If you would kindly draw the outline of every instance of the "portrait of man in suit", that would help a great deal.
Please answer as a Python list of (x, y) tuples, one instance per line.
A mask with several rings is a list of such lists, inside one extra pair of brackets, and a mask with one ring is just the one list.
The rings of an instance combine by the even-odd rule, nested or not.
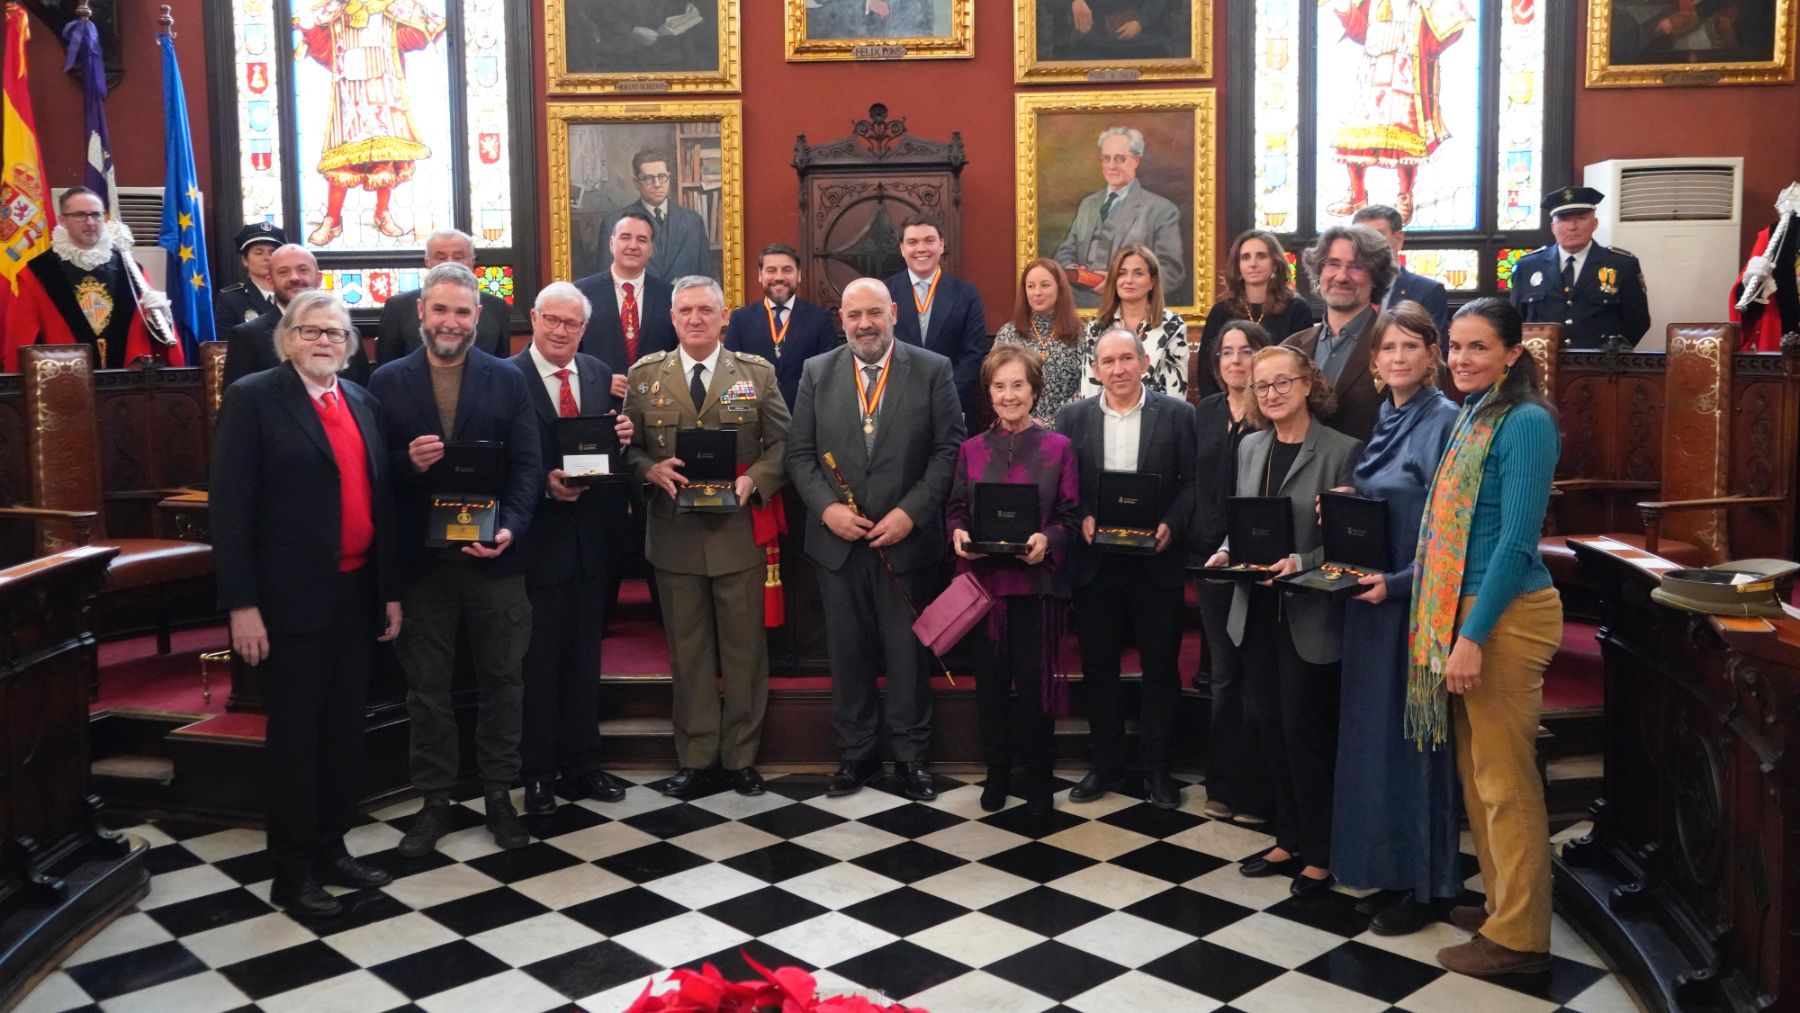
[[(1098, 136), (1098, 151), (1103, 188), (1084, 196), (1053, 258), (1070, 273), (1079, 306), (1098, 306), (1105, 273), (1115, 252), (1126, 245), (1149, 248), (1156, 256), (1164, 277), (1172, 280), (1164, 301), (1178, 303), (1176, 286), (1186, 275), (1180, 211), (1173, 202), (1143, 186), (1137, 175), (1145, 157), (1145, 137), (1139, 130), (1128, 126), (1110, 126)], [(1191, 292), (1191, 286), (1182, 286), (1182, 292)]]
[(1118, 61), (1191, 57), (1190, 4), (1176, 0), (1036, 0), (1037, 57), (1041, 61)]
[(722, 252), (717, 219), (725, 184), (719, 172), (720, 137), (715, 126), (669, 122), (579, 123), (569, 128), (570, 270), (575, 279), (608, 271), (613, 264), (609, 240), (619, 219), (635, 211), (650, 221), (654, 250), (647, 268), (649, 275), (667, 282), (692, 274), (723, 280)]
[(899, 39), (948, 35), (950, 31), (951, 0), (805, 0), (807, 37), (815, 39)]
[(567, 28), (565, 65), (571, 73), (616, 73), (705, 72), (718, 70), (718, 0), (567, 0), (565, 10)]

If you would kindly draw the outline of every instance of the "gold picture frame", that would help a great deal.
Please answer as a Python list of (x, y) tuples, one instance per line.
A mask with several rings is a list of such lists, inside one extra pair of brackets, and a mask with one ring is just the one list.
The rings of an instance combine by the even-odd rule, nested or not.
[[(585, 9), (603, 0), (548, 0), (544, 5), (545, 27), (545, 69), (548, 95), (741, 93), (742, 66), (740, 0), (694, 0), (696, 9), (710, 2), (717, 64), (712, 69), (662, 67), (657, 64), (681, 59), (657, 53), (655, 45), (673, 44), (671, 40), (681, 40), (692, 49), (699, 37), (689, 37), (689, 32), (705, 30), (704, 20), (675, 35), (665, 27), (649, 29), (664, 36), (654, 44), (621, 49), (624, 56), (615, 66), (570, 68), (571, 41), (576, 34), (595, 31), (591, 20), (596, 14)], [(571, 16), (572, 5), (584, 8), (579, 14)], [(596, 46), (593, 51), (603, 54), (604, 48)]]
[[(785, 49), (787, 62), (912, 60), (923, 59), (972, 59), (974, 54), (973, 14), (974, 0), (886, 0), (896, 19), (925, 5), (934, 27), (943, 22), (943, 33), (919, 34), (916, 23), (899, 21), (892, 36), (843, 34), (814, 37), (808, 11), (822, 11), (821, 17), (849, 18), (852, 6), (860, 13), (866, 0), (817, 0), (819, 7), (808, 8), (808, 0), (785, 0)], [(846, 22), (845, 32), (854, 32), (856, 25)]]
[[(1185, 19), (1189, 56), (1143, 57), (1106, 53), (1104, 42), (1088, 46), (1063, 39), (1076, 27), (1059, 19), (1050, 25), (1039, 21), (1039, 0), (1014, 0), (1014, 48), (1015, 82), (1022, 84), (1055, 83), (1110, 83), (1140, 81), (1207, 80), (1213, 76), (1213, 4), (1171, 4), (1165, 11), (1165, 22), (1156, 26), (1141, 26), (1137, 31), (1171, 37), (1168, 33), (1182, 34), (1181, 20)], [(1063, 59), (1045, 52), (1058, 46), (1069, 46), (1072, 55)], [(1105, 31), (1104, 24), (1090, 24), (1089, 34)]]
[[(1182, 264), (1180, 284), (1166, 267), (1163, 282), (1166, 306), (1198, 326), (1213, 301), (1215, 208), (1218, 190), (1216, 158), (1216, 92), (1212, 87), (1112, 92), (1073, 91), (1018, 94), (1016, 98), (1017, 268), (1042, 255), (1071, 267), (1060, 248), (1074, 240), (1081, 201), (1108, 188), (1097, 172), (1096, 139), (1115, 126), (1134, 129), (1144, 136), (1144, 153), (1134, 182), (1152, 198), (1176, 204), (1179, 238), (1163, 236), (1146, 240), (1123, 236), (1120, 241), (1143, 242), (1153, 248), (1178, 242)], [(1077, 285), (1078, 306), (1088, 310), (1097, 304), (1097, 296)], [(1105, 265), (1087, 265), (1104, 274)]]
[[(1757, 40), (1753, 45), (1732, 49), (1718, 45), (1723, 33), (1711, 29), (1707, 15), (1690, 25), (1672, 24), (1673, 12), (1654, 11), (1642, 22), (1618, 10), (1617, 0), (1588, 0), (1588, 43), (1586, 78), (1587, 87), (1664, 87), (1792, 83), (1795, 79), (1796, 25), (1795, 0), (1746, 0), (1731, 9), (1742, 26), (1745, 10), (1751, 22), (1740, 37)], [(1672, 33), (1678, 33), (1666, 52), (1659, 47)], [(1640, 41), (1648, 34), (1656, 47), (1645, 47)], [(1769, 45), (1766, 58), (1760, 48), (1764, 39)], [(1719, 58), (1705, 60), (1709, 47)]]
[(546, 108), (552, 278), (574, 280), (600, 270), (594, 251), (603, 247), (602, 224), (629, 202), (631, 151), (648, 145), (672, 152), (670, 200), (700, 215), (710, 240), (711, 269), (699, 271), (721, 282), (729, 306), (739, 304), (744, 297), (743, 182), (742, 102), (734, 100), (683, 100), (663, 102), (549, 103)]

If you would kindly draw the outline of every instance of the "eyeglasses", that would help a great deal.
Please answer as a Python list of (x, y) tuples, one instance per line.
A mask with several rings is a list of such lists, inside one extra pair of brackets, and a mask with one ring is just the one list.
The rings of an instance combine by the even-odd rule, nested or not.
[(656, 174), (642, 174), (635, 177), (641, 182), (652, 185), (660, 185), (669, 182), (671, 176), (667, 172)]
[(1251, 384), (1249, 388), (1256, 398), (1261, 399), (1274, 395), (1285, 395), (1289, 393), (1297, 378), (1283, 375), (1269, 382)]
[(104, 212), (75, 211), (73, 212), (63, 212), (61, 216), (65, 219), (77, 221), (99, 221), (105, 218)]
[(1357, 275), (1364, 275), (1368, 273), (1368, 269), (1362, 264), (1355, 262), (1347, 262), (1335, 259), (1327, 259), (1321, 266), (1321, 273), (1328, 272), (1342, 272)]
[(572, 319), (546, 313), (537, 313), (537, 319), (548, 329), (554, 331), (558, 330), (572, 332), (582, 330), (586, 324), (585, 320)]
[(333, 344), (345, 344), (351, 336), (351, 331), (345, 328), (327, 327), (321, 327), (313, 325), (298, 325), (292, 329), (307, 341), (316, 341), (322, 337)]

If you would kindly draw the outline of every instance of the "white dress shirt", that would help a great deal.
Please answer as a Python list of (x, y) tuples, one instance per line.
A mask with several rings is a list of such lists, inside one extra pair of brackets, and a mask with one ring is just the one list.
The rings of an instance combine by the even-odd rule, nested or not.
[(640, 335), (642, 330), (644, 306), (644, 286), (645, 274), (641, 273), (634, 277), (622, 277), (614, 270), (611, 275), (615, 292), (615, 304), (622, 310), (625, 298), (622, 286), (625, 282), (633, 285), (633, 297), (637, 306)]
[(1098, 396), (1103, 417), (1103, 469), (1117, 471), (1136, 471), (1138, 466), (1139, 442), (1144, 403), (1147, 398), (1147, 389), (1139, 386), (1137, 403), (1122, 413), (1111, 407), (1104, 391)]
[[(328, 384), (321, 384), (304, 371), (296, 367), (296, 371), (302, 380), (309, 396), (315, 401), (320, 401), (326, 393), (338, 392), (337, 376), (333, 376)], [(335, 395), (339, 405), (343, 404), (343, 399), (340, 392)]]
[(530, 355), (546, 389), (552, 409), (560, 414), (562, 382), (555, 374), (559, 369), (567, 369), (570, 389), (578, 410), (581, 406), (581, 393), (578, 369), (573, 357), (566, 367), (559, 367), (543, 356), (534, 344), (527, 345)]
[[(684, 389), (691, 385), (694, 366), (698, 364), (702, 367), (701, 374), (702, 385), (709, 389), (722, 351), (722, 344), (718, 344), (705, 360), (696, 360), (690, 357), (684, 347), (677, 350), (682, 374), (682, 382)], [(697, 403), (696, 410), (703, 411), (705, 406)]]
[(1578, 251), (1570, 251), (1558, 246), (1557, 251), (1557, 258), (1556, 269), (1559, 276), (1563, 265), (1572, 254), (1575, 259), (1573, 278), (1579, 279), (1587, 258), (1594, 245), (1591, 241)]

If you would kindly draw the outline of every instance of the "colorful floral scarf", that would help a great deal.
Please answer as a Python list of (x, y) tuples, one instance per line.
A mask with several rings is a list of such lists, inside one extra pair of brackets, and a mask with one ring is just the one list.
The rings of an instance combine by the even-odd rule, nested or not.
[(1469, 399), (1460, 412), (1443, 458), (1437, 470), (1421, 525), (1416, 556), (1416, 575), (1410, 636), (1408, 673), (1403, 732), (1420, 749), (1440, 747), (1446, 740), (1448, 725), (1444, 669), (1452, 648), (1472, 519), (1493, 437), (1507, 414), (1504, 410), (1490, 421), (1477, 419), (1485, 395)]

